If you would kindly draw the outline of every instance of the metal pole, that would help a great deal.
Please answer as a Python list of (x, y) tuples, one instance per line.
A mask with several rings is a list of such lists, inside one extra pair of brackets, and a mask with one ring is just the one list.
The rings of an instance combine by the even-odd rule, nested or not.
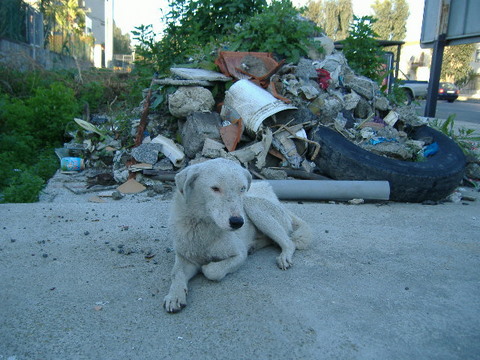
[(427, 117), (435, 117), (441, 71), (444, 49), (447, 43), (446, 38), (448, 30), (448, 25), (450, 10), (450, 6), (451, 0), (441, 0), (437, 28), (437, 38), (434, 43), (428, 88), (427, 99), (424, 116)]
[(424, 116), (427, 117), (435, 117), (439, 85), (443, 56), (444, 50), (446, 43), (446, 34), (441, 34), (435, 42), (432, 56), (432, 60), (430, 74), (427, 97)]

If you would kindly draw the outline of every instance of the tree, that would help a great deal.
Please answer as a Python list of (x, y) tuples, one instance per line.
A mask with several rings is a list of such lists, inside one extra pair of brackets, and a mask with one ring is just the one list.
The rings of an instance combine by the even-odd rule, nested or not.
[(113, 27), (113, 53), (116, 54), (129, 54), (132, 52), (131, 49), (131, 40), (129, 34), (122, 34), (122, 33), (121, 29), (114, 24)]
[(373, 26), (377, 20), (370, 16), (366, 16), (359, 18), (354, 15), (353, 18), (354, 20), (350, 27), (349, 36), (343, 42), (343, 52), (351, 68), (357, 73), (379, 82), (383, 79), (383, 52), (378, 44), (377, 38), (378, 36), (373, 29)]
[(309, 19), (315, 22), (318, 26), (322, 28), (328, 37), (335, 41), (343, 40), (348, 36), (349, 26), (352, 20), (353, 13), (352, 2), (351, 0), (318, 0), (316, 1), (310, 0), (307, 5), (307, 9), (304, 14)]
[(217, 49), (227, 49), (231, 51), (261, 51), (272, 52), (289, 61), (297, 61), (299, 57), (307, 54), (311, 47), (319, 47), (311, 38), (319, 30), (311, 21), (303, 21), (299, 17), (299, 10), (294, 7), (290, 0), (271, 0), (268, 5), (266, 0), (179, 0), (175, 1), (170, 0), (170, 10), (166, 17), (167, 26), (162, 38), (159, 42), (155, 42), (155, 36), (150, 25), (136, 27), (137, 31), (132, 32), (139, 43), (136, 47), (136, 53), (141, 58), (135, 62), (145, 68), (152, 65), (160, 74), (174, 64), (181, 64), (187, 61), (195, 61), (205, 67), (214, 66), (212, 57), (217, 55)]
[[(45, 28), (45, 33), (46, 35), (51, 33), (51, 36), (55, 37), (57, 33), (61, 33), (62, 42), (59, 50), (54, 42), (54, 51), (70, 54), (75, 53), (75, 40), (84, 35), (86, 12), (84, 8), (78, 6), (78, 0), (41, 0), (39, 5), (40, 11), (44, 14)], [(44, 42), (48, 43), (48, 39)]]
[(373, 29), (378, 35), (381, 40), (403, 40), (406, 35), (406, 22), (410, 14), (408, 4), (406, 0), (375, 0), (371, 7), (374, 11), (374, 17), (379, 20), (373, 24)]
[(470, 65), (473, 60), (473, 56), (475, 49), (475, 44), (462, 44), (464, 45), (447, 46), (444, 51), (442, 68), (441, 73), (441, 77), (442, 81), (454, 82), (459, 86), (465, 85), (471, 78), (473, 70)]

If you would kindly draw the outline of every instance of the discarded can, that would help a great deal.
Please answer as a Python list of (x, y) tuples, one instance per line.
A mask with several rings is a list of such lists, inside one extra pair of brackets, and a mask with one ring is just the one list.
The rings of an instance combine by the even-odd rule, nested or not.
[(61, 160), (61, 170), (64, 171), (81, 171), (85, 168), (83, 159), (78, 157), (63, 157)]

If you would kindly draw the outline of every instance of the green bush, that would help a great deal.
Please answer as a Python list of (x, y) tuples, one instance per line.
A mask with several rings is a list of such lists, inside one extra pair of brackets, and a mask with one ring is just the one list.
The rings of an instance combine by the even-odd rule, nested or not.
[(383, 59), (383, 52), (378, 44), (377, 40), (378, 36), (371, 26), (378, 20), (370, 16), (365, 16), (360, 18), (353, 16), (353, 22), (350, 27), (349, 36), (341, 42), (344, 44), (343, 51), (350, 67), (357, 73), (379, 82), (383, 79), (384, 74)]
[(6, 133), (21, 134), (28, 137), (33, 142), (28, 145), (34, 147), (49, 145), (57, 145), (61, 142), (66, 124), (71, 121), (78, 112), (79, 108), (73, 90), (58, 82), (54, 82), (47, 88), (37, 88), (33, 96), (25, 100), (12, 98), (4, 107), (1, 122), (1, 126)]
[(246, 20), (237, 33), (232, 36), (232, 48), (236, 50), (247, 51), (256, 51), (271, 52), (282, 58), (290, 62), (297, 62), (301, 56), (306, 56), (310, 48), (314, 48), (318, 51), (322, 50), (320, 46), (313, 42), (312, 35), (320, 29), (310, 22), (299, 18), (299, 11), (295, 9), (290, 1), (286, 0), (274, 1), (261, 12)]
[(28, 170), (16, 170), (11, 179), (11, 183), (3, 191), (3, 202), (12, 203), (29, 203), (38, 201), (39, 194), (44, 185), (44, 180), (39, 176)]
[[(299, 19), (300, 10), (295, 9), (290, 0), (272, 0), (268, 6), (265, 0), (237, 0), (228, 2), (224, 0), (202, 0), (194, 1), (183, 0), (170, 2), (170, 12), (166, 15), (167, 27), (160, 41), (155, 41), (155, 34), (150, 26), (141, 26), (133, 33), (139, 44), (135, 49), (140, 58), (136, 63), (136, 71), (151, 74), (155, 71), (162, 73), (166, 72), (173, 64), (183, 64), (191, 59), (213, 62), (219, 48), (223, 48), (233, 51), (248, 51), (271, 52), (290, 61), (297, 61), (300, 56), (306, 55), (310, 47), (315, 47), (320, 50), (310, 39), (320, 29), (310, 22)], [(209, 67), (206, 63), (202, 67)]]

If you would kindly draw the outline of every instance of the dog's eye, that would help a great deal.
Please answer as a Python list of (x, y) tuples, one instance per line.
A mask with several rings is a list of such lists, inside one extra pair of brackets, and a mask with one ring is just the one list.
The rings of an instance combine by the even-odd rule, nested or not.
[(242, 188), (241, 186), (240, 192), (242, 192), (242, 193), (246, 191), (246, 187), (244, 185)]
[(219, 187), (215, 186), (213, 186), (211, 187), (212, 191), (216, 192), (220, 192), (221, 191)]

